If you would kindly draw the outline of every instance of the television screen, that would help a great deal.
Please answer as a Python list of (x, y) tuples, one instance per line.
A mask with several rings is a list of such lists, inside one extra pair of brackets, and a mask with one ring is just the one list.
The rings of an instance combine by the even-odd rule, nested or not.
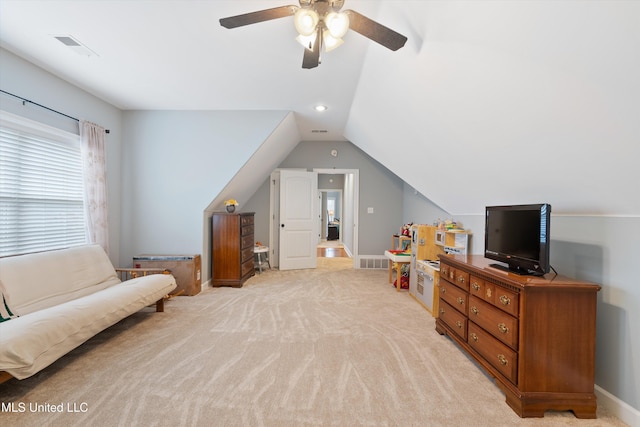
[(486, 208), (485, 229), (485, 257), (506, 263), (507, 267), (497, 264), (491, 266), (506, 269), (521, 274), (543, 275), (549, 271), (549, 227), (551, 207), (549, 204), (536, 204), (534, 205), (493, 206)]

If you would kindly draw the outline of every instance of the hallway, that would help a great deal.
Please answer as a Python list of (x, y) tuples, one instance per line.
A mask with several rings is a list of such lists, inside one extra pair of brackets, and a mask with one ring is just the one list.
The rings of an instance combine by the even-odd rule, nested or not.
[(317, 247), (317, 257), (322, 258), (349, 258), (349, 257), (343, 246), (341, 242), (337, 241), (322, 241)]

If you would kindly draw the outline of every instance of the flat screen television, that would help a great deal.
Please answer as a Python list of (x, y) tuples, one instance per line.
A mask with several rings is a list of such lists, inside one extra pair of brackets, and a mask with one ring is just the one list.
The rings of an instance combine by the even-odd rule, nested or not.
[(544, 275), (550, 271), (549, 256), (549, 236), (551, 208), (551, 204), (531, 204), (529, 205), (494, 206), (486, 206), (485, 225), (485, 257), (507, 264), (490, 264), (493, 267), (524, 275)]

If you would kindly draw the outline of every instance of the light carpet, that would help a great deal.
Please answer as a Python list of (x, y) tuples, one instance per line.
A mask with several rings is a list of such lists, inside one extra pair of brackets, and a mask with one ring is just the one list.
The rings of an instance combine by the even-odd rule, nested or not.
[[(484, 426), (621, 426), (625, 425), (599, 408), (597, 420), (577, 420), (571, 412), (548, 412), (544, 419), (521, 419), (508, 407), (499, 388), (447, 338), (435, 333), (433, 317), (405, 292), (398, 293), (387, 281), (387, 270), (352, 270), (350, 259), (321, 258), (317, 270), (285, 271), (269, 270), (249, 280), (243, 288), (210, 288), (195, 297), (177, 297), (167, 302), (164, 314), (145, 309), (114, 325), (35, 376), (22, 381), (12, 380), (0, 386), (0, 426)], [(45, 410), (54, 406), (63, 412)]]

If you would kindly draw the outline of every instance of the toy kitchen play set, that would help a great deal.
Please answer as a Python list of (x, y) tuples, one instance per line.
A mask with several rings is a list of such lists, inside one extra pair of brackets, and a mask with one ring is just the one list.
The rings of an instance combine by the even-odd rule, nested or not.
[(411, 267), (409, 279), (409, 293), (429, 311), (434, 317), (438, 317), (438, 293), (439, 271), (440, 264), (438, 254), (467, 254), (471, 234), (465, 230), (457, 228), (447, 227), (448, 224), (442, 223), (437, 225), (422, 225), (416, 224), (411, 226)]

